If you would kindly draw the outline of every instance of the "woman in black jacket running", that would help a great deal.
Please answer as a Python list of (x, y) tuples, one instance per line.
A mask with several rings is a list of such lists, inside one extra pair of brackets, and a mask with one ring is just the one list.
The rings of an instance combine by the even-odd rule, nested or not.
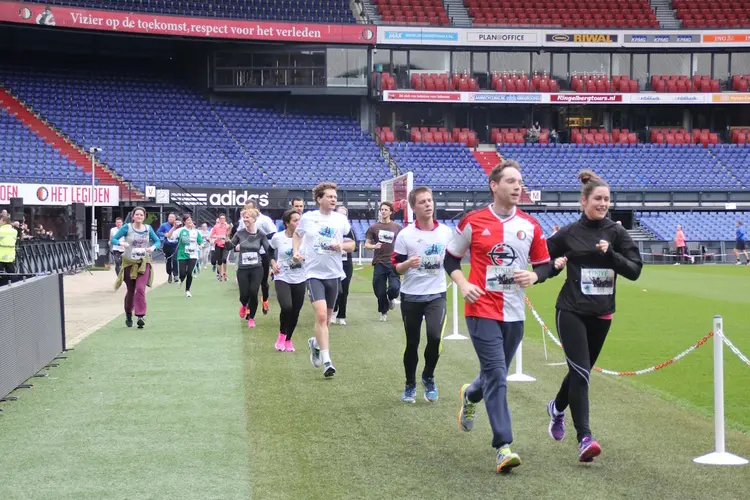
[(590, 462), (601, 453), (601, 448), (592, 436), (589, 426), (589, 390), (590, 372), (598, 357), (610, 328), (615, 308), (615, 291), (617, 274), (635, 282), (639, 277), (642, 269), (641, 256), (636, 245), (623, 227), (606, 218), (610, 203), (610, 192), (608, 184), (591, 171), (585, 170), (578, 175), (583, 186), (581, 201), (583, 213), (579, 220), (563, 228), (548, 240), (549, 253), (558, 268), (567, 263), (567, 278), (559, 294), (556, 305), (556, 323), (558, 334), (563, 345), (569, 370), (555, 399), (548, 403), (547, 410), (550, 417), (549, 434), (556, 440), (561, 441), (565, 436), (564, 409), (570, 406), (579, 445), (579, 462)]

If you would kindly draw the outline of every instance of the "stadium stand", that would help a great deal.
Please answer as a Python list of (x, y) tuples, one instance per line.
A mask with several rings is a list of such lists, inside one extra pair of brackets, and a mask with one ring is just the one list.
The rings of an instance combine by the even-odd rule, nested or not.
[(745, 144), (750, 142), (750, 138), (748, 134), (750, 134), (750, 128), (746, 127), (736, 127), (731, 130), (730, 138), (732, 143), (739, 144)]
[(710, 145), (715, 145), (721, 143), (717, 133), (713, 133), (708, 129), (693, 129), (692, 133), (685, 129), (679, 128), (652, 128), (650, 134), (650, 142), (662, 145), (675, 145), (698, 144), (708, 147)]
[(234, 19), (297, 21), (329, 23), (355, 23), (356, 19), (350, 9), (350, 0), (215, 0), (208, 2), (192, 0), (49, 0), (45, 4), (131, 12), (139, 12), (196, 17), (210, 17)]
[(91, 178), (66, 157), (64, 157), (50, 144), (45, 143), (43, 139), (26, 127), (16, 117), (9, 114), (4, 108), (0, 107), (0, 178), (9, 181), (46, 183), (51, 179), (64, 184), (89, 184)]
[(625, 0), (616, 2), (607, 0), (588, 0), (584, 1), (568, 0), (542, 0), (531, 3), (519, 3), (508, 0), (464, 0), (464, 4), (475, 26), (522, 26), (531, 25), (536, 26), (588, 28), (659, 28), (660, 26), (648, 0)]
[(750, 223), (750, 212), (715, 212), (701, 211), (699, 212), (640, 212), (637, 216), (642, 226), (649, 230), (658, 238), (662, 240), (670, 241), (674, 238), (677, 224), (681, 224), (687, 240), (697, 241), (720, 240), (730, 241), (735, 239), (735, 227), (738, 220)]
[(692, 77), (685, 75), (651, 75), (651, 88), (657, 92), (678, 93), (701, 92), (721, 92), (720, 80), (716, 79), (711, 79), (709, 75), (693, 75)]
[(612, 133), (605, 131), (607, 129), (571, 128), (571, 143), (592, 145), (595, 144), (612, 144), (631, 145), (638, 143), (636, 134), (631, 132), (627, 129), (612, 129)]
[(706, 0), (673, 0), (672, 5), (676, 12), (676, 18), (682, 20), (684, 28), (737, 28), (750, 26), (750, 3), (743, 0), (725, 4), (719, 4)]
[(237, 139), (242, 149), (262, 168), (274, 185), (294, 187), (309, 187), (321, 181), (321, 172), (341, 187), (352, 188), (368, 188), (380, 186), (381, 180), (392, 176), (387, 163), (380, 155), (380, 150), (372, 137), (362, 131), (356, 121), (347, 117), (289, 113), (285, 114), (272, 110), (226, 104), (216, 104), (216, 110), (233, 137)]
[(594, 168), (616, 190), (681, 190), (690, 189), (711, 190), (744, 189), (745, 184), (726, 169), (709, 150), (701, 146), (687, 145), (672, 148), (646, 144), (638, 144), (626, 147), (618, 145), (613, 146), (601, 144), (586, 146), (571, 144), (534, 147), (513, 145), (507, 146), (498, 146), (499, 153), (505, 158), (518, 160), (523, 166), (525, 184), (531, 189), (545, 189), (576, 190), (580, 188), (577, 178), (578, 172), (584, 168)]
[(750, 75), (733, 75), (731, 79), (731, 90), (742, 92), (746, 92), (750, 91)]
[(570, 82), (571, 90), (581, 93), (602, 93), (607, 92), (634, 93), (639, 92), (639, 84), (637, 79), (632, 81), (628, 75), (613, 75), (611, 82), (608, 76), (604, 75), (590, 74), (583, 75), (573, 75)]
[(371, 3), (376, 4), (383, 23), (410, 24), (432, 25), (439, 26), (450, 26), (451, 22), (442, 0), (371, 0)]
[(387, 147), (402, 172), (410, 171), (414, 172), (414, 185), (427, 185), (436, 189), (484, 189), (487, 185), (487, 175), (467, 147), (460, 144), (446, 144), (432, 143), (428, 144), (410, 143), (390, 143)]
[(31, 107), (82, 147), (95, 144), (102, 148), (101, 158), (112, 169), (138, 186), (176, 182), (182, 185), (208, 186), (234, 184), (251, 184), (258, 187), (285, 186), (309, 186), (319, 180), (315, 170), (330, 172), (332, 180), (346, 187), (372, 187), (390, 174), (386, 162), (379, 156), (379, 148), (354, 120), (333, 116), (282, 114), (258, 108), (211, 104), (190, 88), (154, 78), (59, 70), (38, 71), (19, 68), (0, 68), (0, 78)]

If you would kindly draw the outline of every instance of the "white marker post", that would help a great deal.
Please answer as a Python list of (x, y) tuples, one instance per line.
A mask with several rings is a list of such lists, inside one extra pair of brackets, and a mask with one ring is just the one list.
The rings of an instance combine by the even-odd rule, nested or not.
[(513, 382), (533, 382), (537, 380), (533, 377), (523, 373), (522, 341), (520, 342), (515, 355), (515, 373), (507, 376), (507, 380)]
[(694, 459), (695, 463), (711, 465), (745, 465), (749, 461), (741, 457), (725, 451), (724, 398), (723, 375), (723, 350), (724, 346), (723, 333), (723, 317), (716, 315), (713, 320), (714, 386), (715, 416), (715, 451)]
[(459, 316), (458, 309), (458, 293), (460, 293), (457, 286), (455, 282), (451, 282), (452, 290), (452, 311), (453, 329), (453, 333), (445, 338), (445, 340), (467, 340), (469, 337), (464, 336), (459, 333), (458, 326), (458, 320)]

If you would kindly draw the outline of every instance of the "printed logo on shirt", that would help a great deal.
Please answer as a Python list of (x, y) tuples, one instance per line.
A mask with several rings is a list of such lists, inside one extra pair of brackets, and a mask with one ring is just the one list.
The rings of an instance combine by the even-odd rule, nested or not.
[(297, 262), (293, 260), (293, 248), (289, 248), (284, 252), (285, 258), (284, 264), (291, 270), (298, 269), (302, 268), (302, 262)]
[(421, 265), (419, 271), (425, 274), (441, 274), (443, 267), (443, 261), (442, 257), (445, 246), (442, 244), (437, 243), (429, 245), (423, 250), (421, 258)]
[(500, 243), (494, 246), (487, 254), (494, 265), (501, 266), (512, 266), (519, 257), (518, 253), (510, 244)]
[(490, 232), (486, 227), (481, 234), (483, 236), (490, 236), (491, 234)]
[(314, 244), (314, 249), (316, 253), (321, 254), (329, 253), (333, 253), (334, 251), (332, 247), (333, 243), (333, 238), (336, 232), (336, 228), (324, 226), (319, 229), (318, 236)]
[(525, 231), (519, 230), (516, 235), (519, 240), (521, 241), (525, 240), (526, 236), (526, 233), (524, 232)]

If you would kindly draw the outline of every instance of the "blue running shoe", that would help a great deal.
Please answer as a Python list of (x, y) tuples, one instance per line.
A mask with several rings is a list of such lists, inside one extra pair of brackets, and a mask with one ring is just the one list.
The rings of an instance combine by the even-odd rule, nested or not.
[(401, 400), (402, 402), (411, 403), (416, 403), (416, 385), (412, 384), (406, 384), (404, 390)]
[(458, 422), (461, 429), (466, 432), (470, 432), (472, 430), (477, 409), (477, 404), (469, 401), (466, 397), (466, 392), (470, 386), (470, 384), (464, 384), (460, 390), (461, 407), (458, 416)]
[(594, 458), (601, 454), (601, 448), (599, 444), (590, 436), (585, 436), (582, 440), (579, 445), (579, 461), (587, 463), (593, 462)]
[(433, 377), (428, 379), (423, 378), (422, 383), (424, 390), (424, 397), (426, 401), (430, 402), (434, 402), (438, 400), (438, 391)]
[(565, 433), (564, 412), (556, 412), (555, 405), (555, 400), (551, 400), (547, 406), (547, 412), (550, 417), (550, 422), (548, 428), (549, 435), (554, 439), (561, 442), (565, 437)]

